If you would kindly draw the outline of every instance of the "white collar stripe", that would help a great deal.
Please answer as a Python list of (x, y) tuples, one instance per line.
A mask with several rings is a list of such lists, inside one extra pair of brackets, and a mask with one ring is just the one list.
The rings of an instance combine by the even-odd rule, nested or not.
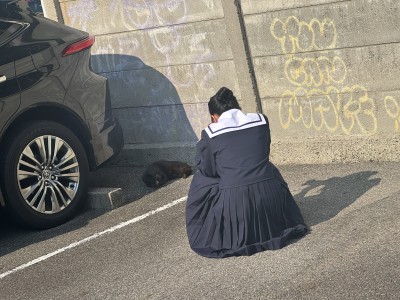
[(262, 117), (258, 116), (259, 118), (258, 120), (249, 122), (244, 124), (235, 126), (227, 127), (219, 129), (218, 129), (215, 131), (214, 132), (210, 126), (208, 126), (208, 127), (211, 133), (214, 134), (222, 130), (224, 130), (234, 128), (239, 128), (250, 124), (257, 123), (263, 120), (260, 118)]
[(205, 130), (209, 137), (211, 138), (228, 132), (237, 131), (262, 125), (266, 124), (266, 120), (261, 114), (255, 113), (245, 114), (239, 110), (233, 109), (223, 113), (220, 117), (217, 123), (213, 123), (208, 126)]

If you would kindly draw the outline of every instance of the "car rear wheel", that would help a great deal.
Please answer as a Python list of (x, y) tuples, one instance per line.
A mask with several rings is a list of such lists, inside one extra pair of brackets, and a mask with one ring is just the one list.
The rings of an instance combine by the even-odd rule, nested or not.
[(31, 227), (41, 229), (53, 227), (62, 224), (74, 216), (81, 209), (85, 199), (87, 188), (88, 165), (86, 153), (80, 141), (73, 132), (58, 123), (47, 121), (37, 121), (25, 125), (8, 145), (3, 165), (2, 186), (5, 195), (6, 207), (22, 223)]

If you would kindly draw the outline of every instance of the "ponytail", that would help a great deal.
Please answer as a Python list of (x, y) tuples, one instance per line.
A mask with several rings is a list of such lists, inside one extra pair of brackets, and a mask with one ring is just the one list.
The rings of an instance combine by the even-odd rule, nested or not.
[(231, 109), (241, 109), (236, 98), (231, 90), (225, 87), (223, 87), (219, 89), (219, 90), (215, 95), (211, 97), (209, 102), (208, 103), (209, 111), (211, 115), (214, 114), (221, 115), (222, 113)]

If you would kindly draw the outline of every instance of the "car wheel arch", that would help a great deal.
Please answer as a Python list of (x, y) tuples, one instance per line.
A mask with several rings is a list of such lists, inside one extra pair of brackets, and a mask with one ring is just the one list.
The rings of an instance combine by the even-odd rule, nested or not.
[(13, 132), (25, 124), (35, 121), (43, 120), (44, 121), (52, 121), (65, 126), (75, 133), (81, 142), (86, 152), (90, 169), (93, 170), (96, 168), (96, 164), (92, 147), (90, 142), (91, 138), (90, 131), (81, 118), (74, 112), (64, 107), (53, 105), (43, 105), (32, 107), (14, 115), (13, 119), (9, 121), (1, 133), (0, 148), (13, 136)]

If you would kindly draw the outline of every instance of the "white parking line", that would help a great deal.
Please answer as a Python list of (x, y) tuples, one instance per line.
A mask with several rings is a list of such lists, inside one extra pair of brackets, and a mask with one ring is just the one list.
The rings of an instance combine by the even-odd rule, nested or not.
[(117, 225), (103, 231), (94, 234), (88, 237), (70, 244), (70, 245), (61, 248), (55, 251), (30, 261), (15, 268), (6, 272), (0, 274), (0, 279), (2, 279), (9, 275), (22, 270), (43, 261), (56, 255), (83, 244), (95, 239), (106, 234), (111, 233), (117, 230), (142, 220), (150, 216), (167, 209), (176, 205), (182, 202), (186, 201), (187, 197), (185, 196), (156, 209), (127, 221), (121, 223)]

